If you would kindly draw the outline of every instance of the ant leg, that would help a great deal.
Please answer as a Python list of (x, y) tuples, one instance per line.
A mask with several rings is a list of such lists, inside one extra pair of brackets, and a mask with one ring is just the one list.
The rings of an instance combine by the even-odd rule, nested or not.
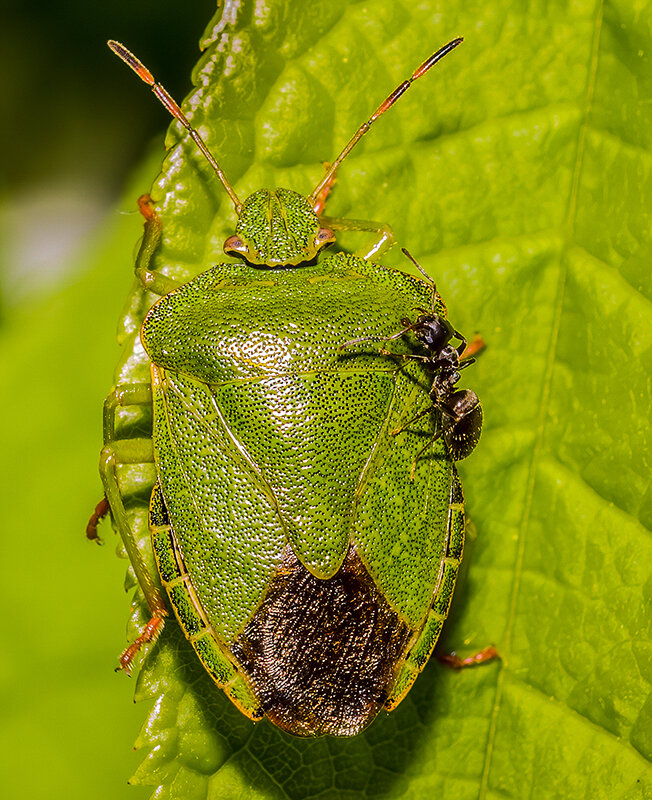
[(433, 410), (433, 406), (429, 406), (414, 417), (398, 428), (391, 431), (390, 435), (395, 436), (401, 433), (408, 428), (411, 424), (420, 419)]
[(415, 477), (416, 469), (418, 462), (424, 452), (440, 438), (442, 434), (441, 430), (433, 436), (419, 451), (415, 457), (412, 463), (410, 473), (410, 480), (414, 481)]
[(431, 363), (431, 358), (427, 356), (423, 356), (415, 354), (397, 354), (387, 350), (381, 348), (380, 354), (389, 356), (395, 359), (404, 360), (415, 360), (424, 362)]
[(466, 360), (458, 366), (458, 372), (470, 366), (476, 362), (476, 358), (468, 358), (470, 359)]
[[(363, 337), (348, 341), (338, 347), (340, 350), (353, 345), (368, 342), (380, 342), (396, 340), (408, 332), (416, 327), (417, 323), (410, 323), (408, 319), (404, 319), (401, 323), (408, 323), (406, 327), (399, 331), (386, 337), (379, 337), (375, 336), (369, 337)], [(381, 350), (380, 352), (384, 354), (393, 355), (387, 351)]]

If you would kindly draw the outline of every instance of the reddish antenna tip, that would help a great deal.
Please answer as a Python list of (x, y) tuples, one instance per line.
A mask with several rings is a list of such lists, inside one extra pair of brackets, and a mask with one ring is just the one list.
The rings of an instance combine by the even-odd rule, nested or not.
[(152, 87), (155, 83), (155, 79), (149, 70), (122, 44), (114, 40), (109, 40), (107, 43), (110, 49), (122, 60), (146, 83)]
[(420, 77), (431, 68), (431, 67), (463, 42), (463, 37), (457, 37), (442, 47), (434, 53), (413, 73), (412, 78), (413, 79)]
[(237, 213), (241, 211), (242, 205), (218, 164), (200, 135), (193, 127), (177, 103), (160, 83), (157, 83), (151, 72), (141, 63), (139, 59), (120, 43), (110, 39), (107, 43), (110, 49), (134, 71), (145, 83), (149, 85), (157, 98), (173, 117), (179, 121), (188, 132), (190, 136), (211, 165), (232, 200)]
[(409, 88), (414, 81), (422, 76), (435, 64), (459, 45), (463, 41), (463, 37), (457, 37), (449, 42), (434, 53), (415, 70), (410, 77), (397, 86), (394, 90), (381, 104), (368, 120), (362, 124), (332, 164), (320, 182), (315, 188), (309, 197), (313, 207), (318, 206), (318, 199), (324, 188), (332, 182), (334, 174), (338, 167), (357, 143), (368, 131), (373, 123), (393, 105)]

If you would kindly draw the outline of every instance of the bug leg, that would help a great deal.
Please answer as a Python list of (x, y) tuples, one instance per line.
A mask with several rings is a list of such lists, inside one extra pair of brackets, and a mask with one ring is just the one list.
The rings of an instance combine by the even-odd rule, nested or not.
[(481, 352), (487, 347), (482, 337), (478, 334), (476, 334), (471, 342), (467, 343), (459, 357), (464, 360), (469, 359)]
[[(329, 175), (327, 183), (323, 186), (318, 195), (313, 206), (313, 210), (318, 216), (322, 215), (325, 209), (327, 199), (336, 181), (336, 173), (334, 172)], [(330, 172), (331, 166), (328, 162), (324, 162), (324, 166), (327, 174)]]
[(116, 439), (115, 428), (116, 412), (120, 407), (152, 404), (151, 386), (147, 384), (127, 384), (116, 388), (107, 398), (104, 405), (104, 447), (100, 456), (100, 474), (105, 490), (105, 498), (135, 574), (151, 613), (151, 618), (139, 636), (121, 655), (118, 668), (129, 672), (131, 663), (135, 655), (145, 643), (155, 641), (162, 629), (164, 620), (168, 613), (161, 594), (141, 553), (127, 513), (119, 483), (118, 465), (141, 465), (155, 462), (151, 438)]
[(167, 612), (162, 596), (140, 552), (122, 497), (118, 480), (118, 465), (153, 463), (154, 457), (151, 439), (125, 439), (106, 444), (100, 455), (100, 475), (104, 485), (106, 498), (111, 508), (114, 521), (141, 589), (150, 610), (151, 618), (137, 639), (121, 655), (118, 668), (129, 672), (132, 659), (144, 643), (155, 640), (161, 632)]
[(379, 257), (389, 250), (395, 242), (394, 234), (392, 229), (388, 224), (370, 221), (331, 217), (322, 216), (320, 219), (321, 224), (335, 231), (357, 231), (370, 232), (376, 234), (373, 245), (368, 249), (355, 253), (366, 260)]
[(465, 658), (461, 658), (454, 652), (447, 654), (436, 654), (436, 657), (439, 662), (453, 669), (461, 669), (485, 663), (492, 660), (499, 659), (500, 655), (494, 646), (489, 646), (471, 656)]
[(134, 657), (145, 644), (155, 642), (162, 631), (164, 624), (164, 618), (167, 613), (164, 608), (162, 613), (152, 617), (135, 641), (124, 650), (120, 657), (118, 666), (115, 671), (123, 670), (130, 675), (132, 662)]
[(135, 260), (135, 273), (142, 286), (145, 290), (161, 296), (165, 295), (180, 286), (178, 282), (158, 272), (149, 269), (152, 258), (160, 242), (162, 227), (160, 217), (156, 212), (152, 201), (149, 195), (145, 194), (138, 198), (138, 207), (145, 220), (144, 225), (144, 234)]
[[(103, 435), (105, 444), (115, 441), (115, 413), (117, 408), (132, 405), (143, 405), (151, 403), (151, 387), (147, 384), (117, 386), (106, 398), (103, 411)], [(99, 545), (103, 543), (96, 530), (100, 522), (110, 512), (110, 505), (106, 495), (98, 503), (88, 522), (86, 529), (86, 535), (89, 540), (95, 540)]]
[(86, 531), (86, 537), (100, 545), (103, 543), (97, 532), (97, 527), (99, 523), (108, 513), (110, 509), (108, 502), (104, 495), (97, 504), (87, 524)]
[(116, 411), (120, 408), (128, 406), (151, 405), (152, 401), (152, 393), (150, 384), (124, 384), (116, 387), (105, 399), (103, 411), (103, 437), (105, 445), (112, 442), (116, 439), (115, 427)]

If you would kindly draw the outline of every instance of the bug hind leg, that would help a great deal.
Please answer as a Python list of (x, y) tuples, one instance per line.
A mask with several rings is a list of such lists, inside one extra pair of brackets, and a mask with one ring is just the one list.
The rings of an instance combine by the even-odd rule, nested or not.
[(498, 651), (492, 644), (484, 648), (471, 656), (463, 658), (458, 656), (455, 652), (444, 654), (435, 654), (438, 661), (444, 665), (457, 670), (479, 665), (500, 658)]

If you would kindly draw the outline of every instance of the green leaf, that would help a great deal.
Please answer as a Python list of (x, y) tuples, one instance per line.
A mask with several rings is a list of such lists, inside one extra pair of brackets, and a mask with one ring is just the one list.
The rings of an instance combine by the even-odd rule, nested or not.
[[(400, 707), (351, 740), (290, 738), (264, 722), (254, 726), (215, 689), (173, 623), (143, 663), (136, 694), (153, 706), (137, 742), (144, 760), (131, 781), (156, 787), (155, 798), (346, 800), (350, 798), (645, 798), (651, 796), (652, 719), (649, 614), (652, 501), (649, 467), (651, 339), (650, 222), (652, 115), (650, 66), (652, 9), (649, 3), (613, 2), (537, 3), (405, 3), (376, 0), (366, 2), (228, 2), (208, 27), (187, 108), (241, 197), (264, 185), (309, 191), (346, 140), (391, 89), (435, 49), (457, 34), (466, 42), (411, 89), (341, 167), (328, 213), (391, 222), (398, 239), (434, 276), (457, 329), (482, 332), (488, 348), (464, 380), (483, 400), (486, 422), (480, 446), (460, 468), (478, 540), (442, 644), (467, 654), (494, 642), (504, 658), (501, 663), (454, 674), (431, 662)], [(188, 276), (223, 258), (221, 242), (233, 230), (234, 214), (221, 186), (173, 124), (168, 156), (153, 191), (164, 221), (164, 241), (156, 264), (175, 276)], [(65, 301), (92, 305), (110, 281), (108, 276)], [(134, 297), (122, 333), (132, 337), (148, 299)], [(127, 249), (112, 265), (111, 282), (129, 281)], [(395, 247), (382, 262), (406, 270), (408, 265)], [(142, 606), (136, 605), (132, 634), (143, 622)], [(61, 380), (60, 371), (45, 363), (47, 380)], [(352, 234), (345, 245), (360, 246)]]

